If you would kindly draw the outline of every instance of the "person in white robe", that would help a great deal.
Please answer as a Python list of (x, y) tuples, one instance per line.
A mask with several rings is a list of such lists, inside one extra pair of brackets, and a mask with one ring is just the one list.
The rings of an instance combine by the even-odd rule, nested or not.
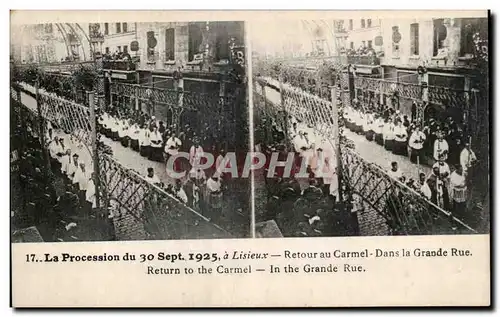
[(161, 134), (156, 126), (154, 126), (152, 131), (150, 133), (150, 148), (151, 146), (150, 152), (149, 159), (153, 161), (162, 162), (163, 160), (163, 139)]
[(160, 185), (161, 182), (157, 175), (154, 173), (154, 169), (151, 167), (150, 166), (147, 170), (147, 174), (145, 178), (149, 183), (156, 185)]
[(86, 188), (86, 200), (89, 205), (90, 203), (91, 209), (95, 209), (97, 207), (96, 200), (96, 196), (94, 180), (94, 174), (93, 172), (88, 180)]
[(449, 147), (448, 143), (444, 138), (443, 133), (439, 133), (437, 138), (434, 143), (434, 149), (433, 156), (436, 161), (445, 161), (448, 159)]
[(472, 165), (476, 162), (477, 162), (477, 158), (475, 154), (472, 150), (469, 142), (466, 142), (465, 147), (461, 152), (460, 155), (460, 164), (462, 168), (464, 174), (467, 175), (468, 171)]
[(150, 146), (150, 131), (148, 127), (144, 125), (142, 129), (141, 129), (139, 141), (140, 141), (140, 155), (144, 157), (149, 157), (151, 149)]
[(386, 150), (391, 151), (393, 150), (394, 145), (395, 133), (394, 135), (395, 126), (393, 123), (391, 118), (390, 117), (384, 125), (383, 131), (384, 147)]
[(128, 135), (131, 141), (130, 140), (130, 145), (133, 150), (137, 152), (139, 152), (140, 146), (140, 142), (139, 144), (141, 129), (140, 130), (139, 125), (136, 123), (135, 123), (129, 128), (128, 133)]
[(420, 126), (417, 125), (411, 135), (409, 141), (409, 157), (411, 161), (411, 162), (416, 163), (422, 164), (423, 156), (423, 149), (424, 143), (426, 139), (426, 135), (420, 130)]
[(406, 156), (407, 154), (407, 147), (408, 135), (406, 127), (404, 127), (401, 121), (398, 121), (395, 128), (394, 129), (394, 139), (393, 154), (398, 155), (402, 155)]
[(123, 147), (128, 147), (129, 139), (128, 132), (129, 128), (129, 124), (128, 120), (124, 119), (118, 121), (120, 124), (118, 130), (118, 134), (120, 142)]
[(463, 220), (467, 221), (466, 209), (467, 197), (466, 193), (467, 193), (466, 179), (461, 165), (459, 165), (454, 172), (450, 175), (450, 194), (453, 205), (453, 216)]
[(388, 172), (388, 175), (395, 179), (399, 181), (403, 178), (403, 174), (398, 165), (397, 162), (393, 161), (391, 164), (391, 167)]
[[(165, 146), (165, 150), (166, 161), (168, 161), (169, 160), (171, 156), (176, 156), (179, 152), (179, 150), (182, 145), (182, 143), (180, 139), (176, 136), (175, 132), (172, 132), (171, 136), (167, 139)], [(175, 172), (179, 172), (180, 170), (181, 164), (179, 159), (176, 159), (173, 164), (173, 168)]]
[(204, 153), (203, 147), (200, 145), (198, 137), (193, 140), (194, 144), (191, 147), (189, 153), (189, 162), (191, 166), (195, 166), (195, 164), (202, 164), (205, 163), (201, 161), (202, 157), (203, 157)]
[(217, 172), (212, 175), (212, 177), (207, 180), (206, 187), (207, 194), (206, 195), (207, 201), (207, 205), (210, 213), (208, 218), (216, 218), (220, 216), (220, 210), (222, 206), (222, 187), (219, 179), (219, 175)]

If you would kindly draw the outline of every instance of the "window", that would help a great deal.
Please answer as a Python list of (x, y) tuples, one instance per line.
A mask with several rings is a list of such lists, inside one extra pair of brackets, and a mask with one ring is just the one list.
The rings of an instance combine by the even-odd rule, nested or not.
[(110, 53), (110, 48), (108, 47), (105, 48), (105, 53), (108, 54)]
[(372, 47), (372, 40), (368, 40), (367, 43), (368, 48), (371, 49)]
[(362, 41), (362, 47), (365, 48), (366, 46), (366, 41)]
[(123, 53), (128, 54), (128, 47), (129, 46), (125, 45), (123, 47)]
[(367, 26), (368, 28), (372, 27), (372, 20), (371, 19), (367, 19)]
[(116, 33), (121, 33), (121, 23), (116, 23)]
[(399, 44), (401, 40), (401, 35), (399, 31), (399, 26), (393, 26), (392, 29), (392, 45), (394, 58), (399, 56), (399, 48), (400, 50)]
[(433, 56), (437, 56), (439, 52), (439, 50), (443, 48), (444, 46), (444, 40), (446, 39), (447, 35), (447, 29), (445, 25), (444, 24), (444, 19), (435, 19), (433, 25), (434, 23), (433, 30)]
[(175, 60), (175, 30), (174, 28), (170, 28), (166, 30), (165, 37), (165, 59), (166, 61), (170, 61)]
[(216, 41), (216, 60), (220, 61), (221, 60), (229, 60), (230, 55), (229, 48), (229, 41), (228, 24), (225, 22), (220, 22), (217, 24)]
[(156, 43), (156, 41), (154, 31), (148, 31), (147, 34), (147, 46), (148, 44), (147, 53), (147, 58), (148, 62), (154, 62), (155, 60), (155, 45), (150, 45)]
[(127, 23), (122, 23), (122, 29), (124, 33), (126, 33), (128, 28), (128, 27)]
[(122, 47), (121, 46), (117, 46), (118, 52), (122, 52)]
[(366, 27), (365, 23), (365, 19), (361, 19), (361, 28), (365, 28)]
[(189, 40), (188, 45), (188, 58), (189, 62), (194, 60), (194, 55), (199, 54), (204, 52), (204, 48), (201, 47), (202, 41), (202, 33), (200, 25), (196, 23), (190, 23), (188, 29), (188, 36)]
[(104, 34), (107, 35), (109, 34), (109, 23), (104, 23), (104, 29), (105, 27)]
[(351, 18), (349, 21), (349, 30), (353, 30), (353, 21)]
[(411, 44), (410, 50), (410, 54), (415, 55), (419, 55), (419, 25), (418, 23), (414, 23), (410, 25), (410, 42), (411, 40), (410, 46)]
[(350, 42), (350, 49), (354, 49), (354, 42)]
[(480, 33), (481, 37), (488, 37), (486, 32), (488, 29), (488, 20), (475, 18), (476, 19), (465, 19), (467, 18), (461, 19), (460, 49), (460, 57), (471, 57), (475, 54), (473, 35), (476, 33)]

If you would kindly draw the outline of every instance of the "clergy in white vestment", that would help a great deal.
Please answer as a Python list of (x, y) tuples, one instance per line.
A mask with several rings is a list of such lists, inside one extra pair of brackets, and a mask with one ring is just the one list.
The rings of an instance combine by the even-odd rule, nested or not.
[(433, 156), (436, 161), (446, 161), (448, 157), (449, 150), (449, 146), (442, 133), (438, 133), (438, 139), (435, 140), (434, 145), (434, 149)]
[(148, 127), (144, 125), (140, 132), (139, 138), (140, 146), (140, 155), (144, 157), (149, 157), (151, 149), (150, 144), (150, 131)]

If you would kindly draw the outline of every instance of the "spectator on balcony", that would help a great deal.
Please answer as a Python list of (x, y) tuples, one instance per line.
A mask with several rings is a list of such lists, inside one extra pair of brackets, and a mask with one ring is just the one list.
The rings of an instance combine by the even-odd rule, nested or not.
[(407, 148), (408, 134), (406, 129), (402, 124), (401, 120), (397, 120), (399, 121), (396, 121), (396, 126), (394, 129), (394, 141), (393, 154), (398, 155), (406, 155), (407, 153)]
[(178, 66), (176, 70), (175, 70), (173, 74), (173, 78), (174, 90), (179, 91), (179, 90), (182, 91), (184, 87), (183, 82), (182, 66)]
[(391, 151), (392, 151), (394, 146), (395, 132), (395, 126), (393, 123), (391, 118), (387, 118), (387, 122), (384, 126), (383, 130), (384, 146), (386, 150)]

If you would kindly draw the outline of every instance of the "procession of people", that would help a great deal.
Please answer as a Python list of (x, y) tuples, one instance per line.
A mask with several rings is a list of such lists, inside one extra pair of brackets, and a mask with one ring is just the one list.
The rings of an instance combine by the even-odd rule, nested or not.
[[(115, 108), (115, 111), (105, 112), (98, 118), (98, 124), (102, 135), (138, 153), (145, 158), (154, 162), (171, 162), (170, 158), (175, 157), (172, 166), (164, 165), (169, 176), (168, 168), (177, 173), (185, 172), (186, 176), (181, 179), (165, 179), (153, 182), (157, 185), (189, 207), (196, 210), (209, 219), (220, 218), (223, 211), (222, 203), (224, 194), (230, 186), (227, 185), (231, 181), (225, 173), (218, 173), (217, 168), (225, 154), (224, 149), (217, 146), (208, 129), (204, 129), (202, 135), (198, 135), (186, 124), (182, 130), (175, 124), (167, 124), (153, 116), (142, 113), (138, 119), (126, 115)], [(204, 152), (209, 152), (218, 159), (213, 166), (202, 170), (196, 166), (204, 164), (203, 157)], [(189, 153), (189, 158), (177, 157), (180, 151)], [(148, 174), (152, 173), (152, 166), (148, 170)]]
[[(345, 110), (345, 126), (354, 133), (365, 135), (368, 141), (372, 141), (398, 156), (407, 156), (410, 161), (415, 164), (415, 173), (411, 175), (404, 175), (397, 167), (396, 161), (389, 162), (388, 174), (395, 179), (404, 183), (414, 190), (418, 192), (438, 206), (446, 210), (452, 211), (454, 216), (462, 220), (468, 220), (469, 215), (465, 213), (463, 208), (469, 194), (467, 187), (472, 185), (470, 171), (470, 167), (477, 164), (477, 158), (470, 146), (471, 140), (464, 134), (462, 125), (454, 121), (452, 117), (448, 117), (444, 120), (440, 121), (435, 118), (427, 118), (423, 125), (415, 117), (411, 119), (392, 108), (372, 105), (363, 105), (354, 98), (351, 106), (347, 106)], [(421, 167), (424, 165), (432, 167), (431, 173), (425, 176), (426, 182), (417, 182), (412, 178), (417, 176), (421, 179)], [(374, 131), (378, 131), (373, 139), (372, 136)]]

